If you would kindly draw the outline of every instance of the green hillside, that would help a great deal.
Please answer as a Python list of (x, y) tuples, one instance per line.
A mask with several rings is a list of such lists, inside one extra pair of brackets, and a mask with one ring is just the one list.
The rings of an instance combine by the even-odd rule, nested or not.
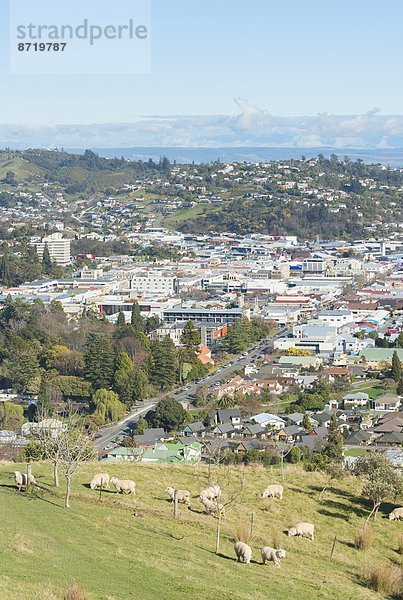
[[(174, 521), (171, 504), (167, 502), (164, 488), (168, 485), (189, 489), (195, 497), (208, 481), (206, 467), (190, 468), (175, 466), (109, 465), (100, 469), (124, 478), (132, 478), (137, 482), (137, 500), (108, 492), (99, 501), (99, 494), (84, 485), (101, 466), (93, 464), (81, 471), (75, 482), (71, 511), (64, 510), (62, 494), (51, 488), (51, 466), (46, 464), (33, 464), (33, 470), (41, 489), (34, 494), (18, 493), (13, 485), (12, 471), (19, 466), (4, 464), (0, 467), (1, 489), (0, 493), (1, 539), (0, 553), (2, 600), (53, 600), (63, 598), (63, 591), (73, 579), (86, 591), (92, 600), (160, 599), (176, 600), (180, 598), (237, 600), (254, 599), (359, 599), (381, 598), (381, 594), (369, 590), (361, 581), (363, 561), (393, 563), (402, 559), (396, 550), (402, 524), (379, 517), (374, 526), (375, 543), (367, 553), (355, 549), (353, 542), (355, 529), (367, 513), (368, 506), (359, 498), (360, 482), (351, 478), (340, 483), (326, 493), (322, 504), (317, 501), (323, 481), (322, 475), (302, 472), (299, 468), (290, 466), (286, 474), (284, 501), (264, 500), (258, 496), (268, 483), (280, 482), (278, 471), (255, 467), (245, 467), (243, 490), (223, 520), (221, 555), (214, 554), (217, 519), (202, 513), (200, 502), (195, 498), (190, 510), (181, 504), (179, 518)], [(252, 511), (255, 515), (252, 565), (235, 563), (232, 538), (237, 524), (249, 522)], [(221, 485), (227, 497), (239, 490), (240, 468), (220, 468), (214, 470), (214, 481)], [(272, 564), (260, 565), (260, 548), (276, 541), (289, 552), (278, 570)], [(284, 529), (298, 521), (312, 521), (317, 529), (315, 542), (285, 536)], [(332, 561), (330, 557), (331, 547), (335, 534), (338, 539)], [(383, 505), (383, 517), (391, 510), (391, 505)]]
[(10, 156), (5, 153), (0, 153), (0, 179), (3, 179), (9, 171), (14, 172), (17, 181), (22, 182), (40, 180), (44, 178), (45, 171), (40, 167), (26, 160), (21, 156)]

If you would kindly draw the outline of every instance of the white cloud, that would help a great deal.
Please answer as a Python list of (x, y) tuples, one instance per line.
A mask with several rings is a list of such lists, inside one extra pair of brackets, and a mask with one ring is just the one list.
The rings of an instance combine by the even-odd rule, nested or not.
[(132, 123), (113, 123), (86, 125), (58, 125), (53, 123), (46, 125), (23, 124), (17, 125), (0, 125), (0, 145), (16, 147), (54, 147), (79, 148), (160, 147), (164, 146), (185, 147), (267, 147), (293, 147), (298, 148), (321, 147), (375, 149), (388, 148), (403, 148), (403, 116), (381, 116), (377, 107), (361, 115), (336, 115), (321, 113), (315, 116), (286, 117), (274, 116), (267, 110), (252, 105), (242, 97), (234, 100), (239, 112), (236, 116), (221, 115), (211, 116), (161, 116), (143, 117)]

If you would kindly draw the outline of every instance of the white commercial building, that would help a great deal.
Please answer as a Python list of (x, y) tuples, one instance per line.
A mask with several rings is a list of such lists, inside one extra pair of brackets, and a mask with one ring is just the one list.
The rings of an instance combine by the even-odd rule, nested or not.
[(178, 278), (166, 272), (155, 270), (148, 271), (140, 271), (131, 278), (130, 289), (142, 294), (148, 293), (149, 294), (174, 295), (178, 293)]
[(45, 237), (39, 242), (33, 242), (39, 257), (42, 261), (45, 246), (48, 247), (50, 258), (59, 265), (64, 266), (70, 264), (71, 250), (71, 243), (70, 239), (63, 238), (62, 233), (55, 233)]

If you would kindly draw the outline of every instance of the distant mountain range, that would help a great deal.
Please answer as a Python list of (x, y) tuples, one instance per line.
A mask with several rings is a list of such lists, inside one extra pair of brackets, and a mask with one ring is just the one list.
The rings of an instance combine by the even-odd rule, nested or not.
[[(180, 163), (209, 163), (219, 160), (223, 162), (263, 162), (275, 160), (300, 159), (303, 155), (308, 159), (321, 154), (327, 157), (334, 153), (340, 158), (348, 156), (353, 160), (360, 159), (367, 163), (379, 163), (395, 167), (403, 167), (403, 148), (387, 149), (373, 149), (367, 150), (346, 148), (342, 150), (329, 147), (303, 148), (269, 147), (127, 147), (123, 148), (89, 148), (104, 158), (121, 157), (132, 160), (147, 160), (151, 158), (158, 161), (161, 156), (167, 156), (171, 162), (176, 161)], [(83, 148), (65, 148), (67, 152), (83, 153)]]

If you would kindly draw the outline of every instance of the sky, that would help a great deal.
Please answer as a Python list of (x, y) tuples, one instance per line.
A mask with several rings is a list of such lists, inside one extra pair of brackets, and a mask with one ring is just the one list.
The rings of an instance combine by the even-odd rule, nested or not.
[[(149, 74), (10, 74), (8, 60), (9, 27), (8, 0), (1, 0), (0, 9), (1, 40), (0, 142), (34, 143), (39, 145), (64, 144), (70, 146), (93, 145), (99, 141), (109, 146), (174, 145), (291, 145), (304, 147), (330, 144), (336, 147), (403, 147), (403, 70), (402, 42), (403, 4), (400, 0), (385, 0), (384, 4), (371, 0), (340, 0), (333, 2), (314, 0), (281, 2), (269, 0), (151, 0), (151, 57)], [(99, 5), (109, 5), (111, 0), (98, 0)], [(114, 0), (114, 7), (128, 0)], [(33, 5), (44, 0), (30, 0)], [(58, 1), (65, 8), (70, 3)]]

